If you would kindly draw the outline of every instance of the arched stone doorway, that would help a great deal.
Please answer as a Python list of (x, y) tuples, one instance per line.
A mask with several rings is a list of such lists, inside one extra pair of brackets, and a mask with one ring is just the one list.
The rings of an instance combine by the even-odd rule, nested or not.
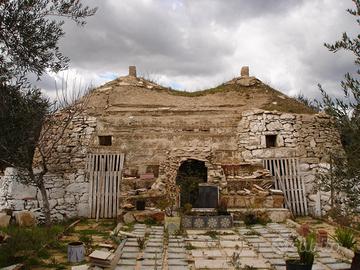
[(180, 188), (180, 206), (184, 206), (185, 204), (190, 203), (195, 208), (198, 200), (199, 192), (199, 183), (207, 183), (207, 168), (204, 161), (193, 159), (188, 159), (181, 163), (178, 169), (176, 179), (176, 183)]

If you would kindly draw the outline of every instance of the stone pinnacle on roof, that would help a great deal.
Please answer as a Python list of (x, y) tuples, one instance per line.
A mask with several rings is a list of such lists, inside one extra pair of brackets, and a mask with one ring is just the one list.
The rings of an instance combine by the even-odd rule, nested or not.
[(136, 77), (137, 77), (136, 70), (136, 66), (129, 66), (129, 76)]

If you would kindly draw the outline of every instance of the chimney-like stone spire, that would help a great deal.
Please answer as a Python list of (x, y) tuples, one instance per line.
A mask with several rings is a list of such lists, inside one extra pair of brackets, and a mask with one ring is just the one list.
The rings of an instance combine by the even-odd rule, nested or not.
[(249, 66), (243, 66), (241, 69), (241, 75), (240, 73), (241, 77), (249, 77)]
[(137, 77), (136, 70), (136, 66), (129, 66), (129, 76)]

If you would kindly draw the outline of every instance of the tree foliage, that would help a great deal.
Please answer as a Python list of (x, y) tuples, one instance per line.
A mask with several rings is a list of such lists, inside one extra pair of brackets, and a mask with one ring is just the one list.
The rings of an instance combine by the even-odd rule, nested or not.
[[(333, 53), (343, 50), (347, 51), (353, 54), (355, 58), (355, 63), (357, 70), (354, 74), (346, 73), (343, 81), (341, 81), (341, 85), (343, 96), (337, 98), (332, 97), (319, 85), (322, 96), (323, 107), (326, 112), (334, 117), (336, 125), (339, 131), (341, 137), (341, 141), (345, 151), (345, 156), (342, 156), (338, 153), (331, 153), (333, 165), (329, 175), (322, 177), (322, 184), (324, 189), (332, 192), (334, 196), (342, 194), (345, 195), (345, 204), (349, 210), (356, 210), (360, 202), (359, 191), (360, 193), (360, 98), (360, 83), (359, 79), (360, 71), (360, 34), (354, 37), (350, 37), (345, 31), (341, 39), (332, 44), (325, 43), (324, 45)], [(348, 9), (348, 12), (356, 18), (357, 26), (360, 26), (360, 0), (353, 0), (356, 9)]]
[[(0, 169), (9, 166), (21, 168), (22, 176), (20, 180), (24, 183), (38, 187), (42, 196), (46, 223), (50, 225), (50, 208), (44, 181), (44, 176), (48, 170), (48, 163), (53, 151), (63, 135), (65, 130), (71, 122), (82, 110), (82, 106), (69, 107), (70, 103), (62, 96), (57, 104), (52, 103), (36, 88), (29, 83), (28, 76), (33, 74), (39, 79), (45, 73), (50, 71), (57, 72), (68, 67), (69, 59), (61, 53), (58, 43), (65, 34), (63, 27), (66, 19), (74, 21), (78, 25), (82, 26), (86, 23), (85, 19), (95, 14), (96, 9), (85, 6), (78, 0), (2, 0), (0, 4)], [(33, 169), (35, 152), (38, 156), (36, 160), (37, 170)], [(62, 109), (62, 118), (57, 117), (58, 108)], [(55, 130), (55, 137), (51, 137), (50, 130)]]
[(78, 0), (6, 0), (0, 2), (0, 82), (19, 80), (23, 80), (27, 74), (32, 73), (39, 77), (49, 70), (55, 72), (65, 68), (68, 66), (69, 59), (61, 53), (58, 44), (59, 40), (66, 34), (63, 29), (64, 21), (58, 18), (68, 18), (74, 21), (79, 25), (83, 25), (86, 23), (85, 18), (92, 15), (96, 12), (96, 8), (90, 8), (84, 5)]

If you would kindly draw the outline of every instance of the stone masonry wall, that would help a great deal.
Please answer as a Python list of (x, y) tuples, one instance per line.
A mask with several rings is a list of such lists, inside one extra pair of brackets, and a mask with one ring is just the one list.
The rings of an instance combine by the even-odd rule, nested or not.
[[(316, 175), (320, 169), (328, 168), (329, 156), (330, 152), (342, 151), (339, 135), (332, 121), (328, 115), (322, 113), (314, 115), (296, 114), (274, 112), (259, 110), (245, 111), (238, 127), (238, 137), (239, 149), (242, 149), (242, 154), (245, 161), (259, 162), (263, 159), (272, 158), (299, 158), (300, 164), (300, 172), (305, 182), (305, 186), (310, 214), (319, 215), (316, 211), (316, 201), (318, 197), (315, 193), (314, 187)], [(277, 135), (276, 143), (276, 147), (266, 148), (266, 135)], [(329, 209), (327, 205), (329, 197), (327, 194), (321, 194), (323, 213)]]
[[(85, 174), (85, 164), (87, 151), (96, 127), (96, 119), (88, 116), (79, 116), (74, 118), (65, 133), (56, 150), (52, 155), (52, 159), (49, 162), (49, 173), (45, 175), (45, 184), (48, 194), (51, 211), (51, 216), (53, 220), (60, 220), (77, 216), (87, 216), (88, 212), (88, 183)], [(30, 187), (19, 183), (17, 171), (12, 168), (7, 168), (4, 175), (0, 179), (0, 210), (5, 209), (10, 209), (14, 211), (29, 210), (34, 211), (40, 221), (44, 217), (42, 211), (42, 199), (41, 194), (36, 187)]]

